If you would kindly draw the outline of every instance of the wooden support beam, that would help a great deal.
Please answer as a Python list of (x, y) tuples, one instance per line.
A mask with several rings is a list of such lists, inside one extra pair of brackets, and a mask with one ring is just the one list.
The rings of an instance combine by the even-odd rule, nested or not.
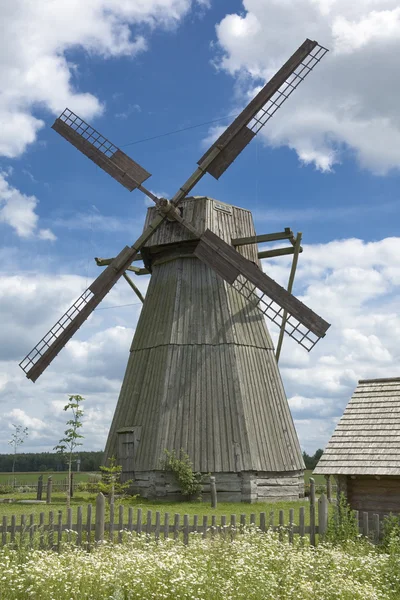
[(294, 240), (294, 235), (290, 228), (285, 228), (285, 230), (281, 232), (277, 232), (268, 234), (264, 234), (256, 236), (241, 238), (232, 239), (231, 242), (234, 247), (239, 246), (267, 242), (278, 241), (284, 239)]
[[(295, 275), (296, 270), (298, 262), (298, 258), (300, 251), (301, 245), (302, 234), (303, 233), (299, 232), (296, 237), (295, 246), (293, 247), (294, 252), (291, 270), (288, 283), (288, 287), (287, 289), (289, 293), (292, 293), (293, 286)], [(287, 317), (287, 312), (288, 311), (284, 310), (280, 331), (276, 352), (275, 354), (277, 362), (279, 362), (280, 355), (282, 347), (285, 328)]]
[[(126, 269), (136, 274), (137, 275), (145, 275), (150, 274), (150, 270), (149, 272), (146, 268), (142, 268), (131, 266), (130, 266)], [(113, 258), (108, 258), (104, 259), (95, 257), (95, 259), (97, 266), (107, 266), (112, 262)]]
[(126, 275), (128, 274), (124, 273), (123, 276), (131, 288), (135, 293), (141, 301), (142, 303), (144, 302), (144, 298), (140, 291), (131, 279)]
[[(269, 258), (287, 255), (291, 255), (296, 253), (296, 249), (295, 247), (292, 247), (288, 248), (280, 248), (272, 250), (258, 252), (258, 258), (262, 259), (265, 258)], [(301, 246), (298, 250), (299, 254), (300, 253), (304, 250)]]

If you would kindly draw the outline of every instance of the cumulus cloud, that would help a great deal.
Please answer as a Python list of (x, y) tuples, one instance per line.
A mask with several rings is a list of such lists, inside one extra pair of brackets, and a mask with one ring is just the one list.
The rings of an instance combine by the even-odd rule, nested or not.
[(256, 89), (261, 80), (268, 80), (306, 37), (317, 40), (331, 50), (321, 63), (267, 125), (262, 134), (265, 141), (272, 146), (286, 145), (295, 150), (303, 163), (312, 163), (322, 171), (330, 171), (334, 164), (340, 162), (344, 152), (351, 152), (362, 166), (379, 175), (400, 167), (400, 121), (398, 109), (399, 90), (397, 56), (400, 50), (400, 11), (397, 0), (358, 0), (351, 2), (344, 0), (288, 0), (282, 3), (275, 0), (243, 0), (244, 13), (227, 14), (217, 26), (218, 53), (215, 63), (237, 78), (238, 97), (243, 100)]
[(11, 185), (7, 179), (8, 173), (0, 172), (0, 223), (4, 223), (12, 227), (19, 237), (26, 238), (38, 237), (38, 239), (55, 241), (56, 237), (50, 229), (38, 229), (38, 222), (39, 218), (35, 211), (38, 201), (36, 197), (27, 195), (23, 193)]
[[(41, 106), (57, 115), (67, 106), (86, 119), (102, 113), (103, 107), (101, 101), (92, 94), (79, 91), (74, 79), (79, 73), (78, 67), (69, 60), (67, 54), (72, 49), (81, 49), (90, 54), (95, 54), (105, 58), (123, 56), (133, 57), (147, 48), (147, 33), (158, 27), (168, 29), (175, 28), (196, 2), (192, 0), (150, 0), (138, 2), (127, 2), (123, 0), (68, 0), (42, 0), (35, 2), (27, 0), (0, 3), (0, 14), (3, 30), (0, 46), (1, 51), (0, 72), (2, 87), (0, 94), (0, 155), (12, 158), (18, 156), (33, 142), (44, 123), (35, 113), (36, 106)], [(197, 0), (197, 4), (206, 7), (204, 0)]]

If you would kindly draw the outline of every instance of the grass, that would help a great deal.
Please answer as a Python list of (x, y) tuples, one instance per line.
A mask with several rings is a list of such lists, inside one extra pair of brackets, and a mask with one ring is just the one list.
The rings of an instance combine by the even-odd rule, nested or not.
[[(53, 481), (60, 481), (65, 480), (68, 476), (68, 471), (57, 471), (53, 472), (49, 471), (44, 471), (42, 472), (15, 472), (14, 475), (10, 472), (0, 473), (0, 485), (11, 483), (15, 479), (19, 485), (30, 484), (36, 484), (38, 479), (39, 475), (43, 475), (43, 481), (46, 482), (48, 476), (52, 476)], [(85, 472), (73, 472), (75, 482), (86, 482), (93, 473)]]

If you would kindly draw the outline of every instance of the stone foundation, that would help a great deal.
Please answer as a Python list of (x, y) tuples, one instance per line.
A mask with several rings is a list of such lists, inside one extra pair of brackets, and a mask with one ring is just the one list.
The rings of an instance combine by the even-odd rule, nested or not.
[[(218, 501), (223, 502), (254, 502), (287, 501), (296, 500), (304, 496), (304, 480), (302, 471), (293, 471), (281, 473), (261, 472), (215, 473)], [(123, 473), (123, 480), (133, 479), (131, 494), (138, 494), (144, 498), (162, 501), (180, 501), (184, 499), (172, 474), (164, 471), (153, 471), (147, 472)], [(202, 496), (203, 501), (210, 502), (210, 490), (208, 480), (204, 485)]]

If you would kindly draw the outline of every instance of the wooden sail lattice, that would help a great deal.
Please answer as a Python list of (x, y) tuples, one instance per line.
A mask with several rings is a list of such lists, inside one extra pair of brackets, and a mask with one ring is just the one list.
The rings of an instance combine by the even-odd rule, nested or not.
[(206, 230), (196, 248), (194, 254), (216, 272), (250, 302), (258, 307), (264, 315), (279, 326), (285, 321), (285, 330), (290, 337), (309, 351), (313, 348), (320, 338), (324, 337), (330, 325), (323, 319), (263, 272), (258, 266), (241, 255), (231, 246), (210, 230)]
[(44, 354), (54, 343), (66, 329), (71, 322), (75, 319), (93, 297), (93, 293), (88, 287), (72, 305), (29, 353), (19, 364), (22, 369), (27, 375)]
[(267, 295), (261, 291), (247, 279), (243, 275), (239, 275), (232, 286), (254, 306), (257, 306), (260, 311), (271, 321), (281, 328), (284, 321), (285, 321), (284, 331), (298, 343), (308, 351), (311, 351), (316, 344), (323, 336), (315, 333), (310, 329), (299, 321), (294, 315), (290, 314), (276, 302)]
[(281, 86), (253, 118), (247, 127), (256, 135), (300, 84), (322, 59), (329, 50), (318, 44), (317, 44), (314, 49), (300, 64), (293, 73), (288, 76)]
[(67, 108), (54, 123), (52, 128), (100, 167), (130, 191), (138, 187), (152, 175), (96, 130), (77, 115)]

